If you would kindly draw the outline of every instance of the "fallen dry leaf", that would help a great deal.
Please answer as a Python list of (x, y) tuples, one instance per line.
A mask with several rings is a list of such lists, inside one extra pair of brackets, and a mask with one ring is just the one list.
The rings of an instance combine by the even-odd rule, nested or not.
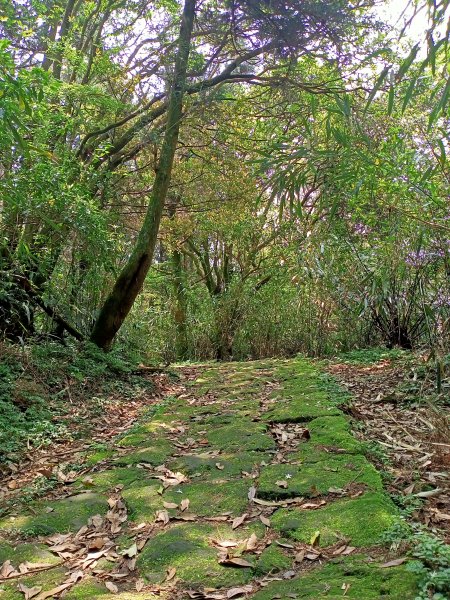
[(279, 480), (274, 483), (278, 486), (278, 487), (286, 489), (288, 486), (288, 482), (285, 480)]
[(19, 581), (18, 588), (24, 595), (25, 600), (28, 600), (36, 596), (41, 592), (42, 588), (42, 587), (37, 586), (30, 588), (29, 588), (22, 583), (20, 582)]
[(167, 524), (169, 522), (170, 518), (168, 513), (167, 510), (163, 510), (161, 511), (157, 511), (155, 521), (158, 522), (162, 522), (165, 524)]
[(219, 561), (220, 563), (221, 564), (239, 567), (244, 568), (253, 568), (254, 565), (244, 559), (237, 557), (232, 557), (230, 558), (225, 558)]
[(404, 563), (407, 559), (408, 558), (404, 557), (402, 558), (397, 558), (380, 565), (381, 568), (386, 568), (398, 566)]
[(278, 546), (286, 548), (292, 549), (295, 547), (291, 544), (287, 543), (276, 540), (275, 542)]
[(95, 515), (89, 519), (89, 524), (91, 524), (95, 527), (98, 528), (102, 526), (103, 522), (103, 518), (101, 515), (97, 514), (98, 515)]
[(270, 527), (271, 525), (271, 521), (263, 515), (260, 515), (260, 520), (266, 527)]
[(240, 526), (245, 520), (248, 515), (249, 514), (245, 513), (244, 514), (240, 516), (235, 518), (232, 523), (232, 528), (233, 530)]
[(234, 540), (219, 540), (221, 541), (212, 540), (212, 542), (216, 545), (220, 547), (226, 548), (237, 547), (239, 543), (240, 542), (238, 542)]
[(305, 550), (301, 550), (295, 555), (294, 562), (303, 562), (304, 558), (305, 558), (306, 552)]
[(257, 537), (253, 532), (248, 540), (247, 539), (246, 546), (246, 550), (250, 551), (254, 550), (257, 546), (258, 545), (258, 541)]
[(57, 587), (47, 591), (41, 592), (36, 598), (36, 600), (45, 600), (49, 598), (53, 598), (58, 595), (62, 592), (70, 587), (72, 587), (74, 583), (74, 582), (70, 580), (65, 583)]
[(176, 509), (178, 508), (178, 504), (171, 502), (163, 502), (163, 504), (164, 508), (169, 509)]
[(122, 552), (122, 555), (125, 557), (132, 558), (136, 556), (138, 551), (137, 544), (135, 543), (127, 549)]
[(95, 550), (95, 549), (99, 550), (104, 547), (106, 543), (110, 542), (109, 538), (105, 537), (98, 537), (94, 539), (93, 539), (88, 542), (87, 546), (89, 550)]
[(165, 581), (167, 582), (173, 580), (176, 574), (176, 568), (174, 567), (172, 567), (167, 570), (167, 575)]
[(15, 568), (12, 565), (10, 560), (6, 560), (2, 565), (0, 569), (0, 577), (4, 578), (8, 578), (11, 575), (16, 572)]
[(141, 578), (140, 578), (136, 581), (135, 586), (135, 588), (137, 592), (140, 592), (145, 587), (145, 583), (143, 579)]
[(311, 561), (314, 561), (318, 559), (320, 555), (320, 553), (314, 554), (316, 553), (306, 553), (305, 556), (305, 558)]
[(106, 581), (105, 583), (105, 587), (111, 592), (114, 594), (118, 593), (118, 588), (114, 583), (110, 581)]
[(229, 590), (227, 592), (226, 598), (229, 599), (238, 598), (238, 597), (252, 592), (254, 588), (250, 585), (243, 585), (245, 586), (232, 588)]
[(182, 512), (188, 509), (190, 504), (190, 500), (186, 498), (182, 500), (180, 505), (180, 509)]

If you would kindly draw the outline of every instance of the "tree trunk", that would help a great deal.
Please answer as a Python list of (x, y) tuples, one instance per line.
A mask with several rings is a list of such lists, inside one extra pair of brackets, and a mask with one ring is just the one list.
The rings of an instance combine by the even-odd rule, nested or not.
[(186, 79), (186, 75), (195, 11), (196, 0), (185, 0), (180, 31), (173, 83), (169, 99), (167, 124), (154, 183), (145, 219), (141, 229), (134, 249), (128, 261), (122, 270), (111, 292), (101, 310), (92, 332), (91, 341), (103, 349), (109, 349), (117, 332), (123, 323), (142, 287), (152, 261), (162, 214), (170, 181), (182, 113), (182, 103)]
[(185, 283), (182, 261), (182, 256), (179, 250), (174, 250), (172, 256), (173, 277), (175, 296), (175, 304), (174, 317), (176, 328), (176, 344), (177, 358), (182, 360), (186, 359), (188, 351), (187, 334), (187, 309)]

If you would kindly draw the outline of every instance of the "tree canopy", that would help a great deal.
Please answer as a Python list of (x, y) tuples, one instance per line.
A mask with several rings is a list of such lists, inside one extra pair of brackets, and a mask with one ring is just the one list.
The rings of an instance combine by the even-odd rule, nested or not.
[[(304, 351), (316, 355), (373, 343), (410, 347), (425, 344), (440, 352), (448, 341), (450, 293), (449, 135), (448, 2), (409, 2), (396, 28), (384, 19), (375, 2), (257, 0), (241, 1), (29, 0), (1, 2), (0, 89), (0, 191), (0, 328), (3, 336), (22, 343), (35, 336), (89, 340), (107, 350), (115, 341), (136, 346), (155, 360), (256, 357)], [(411, 39), (411, 27), (419, 19), (427, 23), (421, 39)]]

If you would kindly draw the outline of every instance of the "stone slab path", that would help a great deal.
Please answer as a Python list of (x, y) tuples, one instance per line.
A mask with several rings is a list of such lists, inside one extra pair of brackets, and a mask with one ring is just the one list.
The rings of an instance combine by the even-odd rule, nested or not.
[(214, 365), (187, 371), (176, 396), (168, 397), (108, 449), (102, 449), (87, 457), (91, 472), (65, 485), (58, 500), (44, 498), (1, 520), (0, 559), (0, 600), (62, 598), (69, 600), (114, 597), (124, 600), (251, 598), (255, 600), (298, 599), (412, 600), (416, 596), (414, 579), (400, 558), (390, 552), (382, 537), (402, 520), (396, 507), (383, 490), (382, 478), (368, 459), (365, 445), (352, 434), (350, 422), (338, 406), (338, 396), (310, 361), (299, 359)]

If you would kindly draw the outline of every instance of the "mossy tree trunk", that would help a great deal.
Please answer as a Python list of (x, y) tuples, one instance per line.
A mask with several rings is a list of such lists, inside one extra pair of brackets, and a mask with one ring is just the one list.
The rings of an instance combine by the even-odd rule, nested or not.
[(172, 266), (175, 297), (174, 317), (176, 328), (176, 342), (177, 358), (182, 360), (187, 358), (188, 351), (187, 330), (187, 312), (186, 289), (185, 275), (183, 267), (181, 251), (174, 249), (172, 256)]
[(155, 179), (146, 215), (131, 256), (119, 275), (113, 288), (102, 308), (92, 331), (91, 341), (103, 349), (109, 349), (116, 334), (122, 325), (142, 287), (152, 261), (162, 214), (167, 195), (182, 115), (182, 104), (186, 80), (186, 75), (195, 11), (196, 0), (185, 0), (181, 24), (173, 82), (170, 94), (166, 128)]

